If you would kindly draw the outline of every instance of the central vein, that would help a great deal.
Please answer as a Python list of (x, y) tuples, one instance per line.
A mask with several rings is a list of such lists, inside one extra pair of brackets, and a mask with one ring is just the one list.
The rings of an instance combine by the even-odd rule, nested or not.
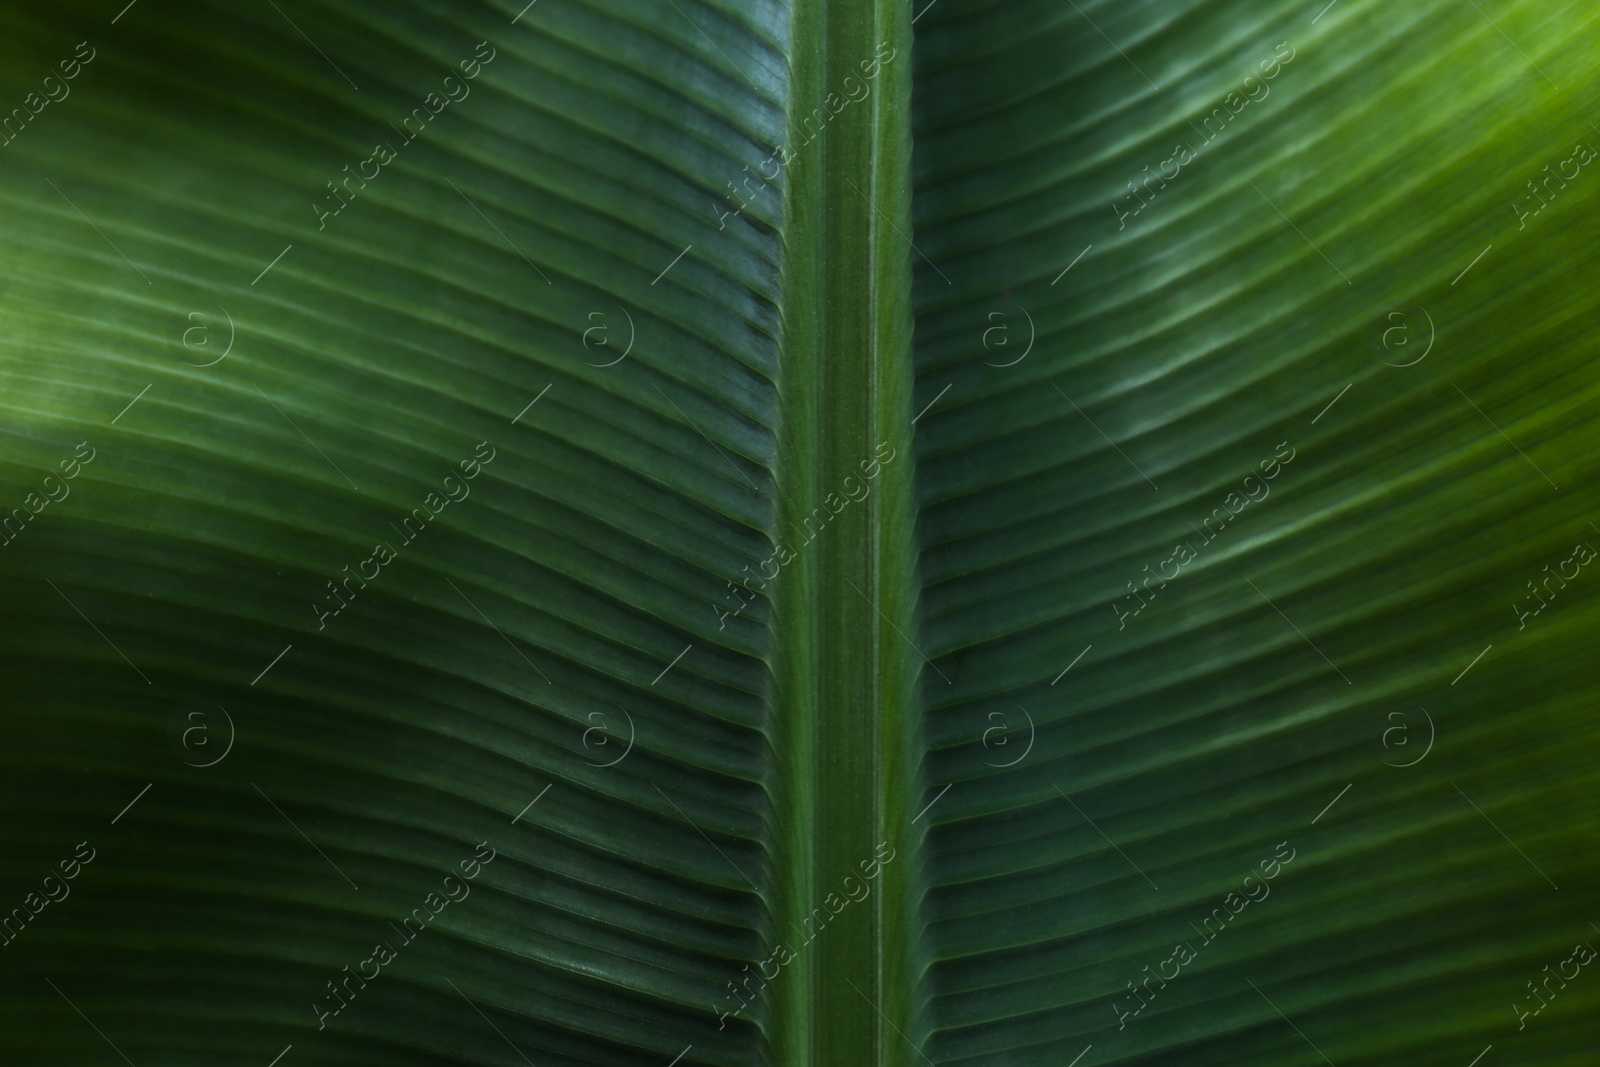
[(916, 604), (911, 403), (910, 228), (910, 26), (904, 0), (795, 0), (788, 138), (782, 154), (786, 199), (782, 395), (775, 538), (792, 558), (775, 581), (776, 805), (787, 821), (773, 829), (778, 843), (772, 937), (790, 961), (769, 989), (774, 1061), (787, 1067), (858, 1067), (922, 1063), (916, 989), (920, 969), (919, 852), (911, 819), (917, 804), (920, 743), (915, 699), (920, 659), (913, 646)]

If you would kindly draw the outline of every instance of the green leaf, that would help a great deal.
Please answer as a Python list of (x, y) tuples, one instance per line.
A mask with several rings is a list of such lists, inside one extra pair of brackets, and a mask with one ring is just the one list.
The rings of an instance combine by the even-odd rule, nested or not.
[(1588, 802), (1595, 789), (1590, 541), (1593, 289), (1595, 101), (1584, 80), (1598, 16), (1571, 0), (1105, 3), (538, 0), (376, 3), (72, 0), (3, 16), (0, 520), (8, 844), (0, 861), (0, 983), (7, 1063), (712, 1065), (1588, 1063), (1600, 979), (1549, 977), (1599, 936)]
[[(1524, 183), (1597, 138), (1584, 58), (1596, 28), (1591, 9), (1561, 2), (1079, 4), (939, 5), (918, 22), (917, 243), (939, 270), (918, 261), (918, 407), (950, 389), (918, 426), (923, 645), (954, 689), (924, 675), (929, 789), (954, 781), (927, 840), (932, 1059), (939, 1063), (1054, 1064), (1153, 1064), (1474, 1063), (1581, 1063), (1600, 983), (1577, 979), (1521, 1031), (1511, 1005), (1540, 1006), (1528, 987), (1596, 934), (1587, 798), (1595, 786), (1591, 657), (1581, 652), (1597, 611), (1586, 570), (1523, 630), (1509, 606), (1596, 531), (1585, 353), (1593, 344), (1594, 177), (1585, 169), (1519, 230)], [(1235, 915), (1225, 903), (1282, 841), (1297, 857)], [(1176, 144), (1196, 157), (1173, 172)]]

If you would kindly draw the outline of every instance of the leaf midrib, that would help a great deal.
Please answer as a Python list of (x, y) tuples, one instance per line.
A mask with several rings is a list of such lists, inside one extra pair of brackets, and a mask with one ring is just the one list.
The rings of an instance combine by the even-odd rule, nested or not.
[[(914, 508), (912, 496), (910, 250), (901, 234), (910, 232), (910, 12), (894, 0), (844, 4), (797, 0), (794, 10), (788, 149), (795, 157), (784, 170), (785, 238), (780, 394), (784, 397), (775, 483), (774, 539), (796, 554), (774, 579), (775, 770), (774, 807), (787, 821), (773, 828), (776, 870), (767, 953), (784, 944), (796, 955), (769, 986), (772, 1059), (785, 1065), (922, 1063), (917, 995), (921, 938), (912, 818), (920, 804), (916, 693)], [(809, 145), (801, 120), (835, 93), (843, 100), (849, 76), (867, 85), (868, 97), (844, 106)], [(879, 455), (880, 443), (894, 450), (861, 499), (831, 513), (826, 500), (846, 497), (845, 480)], [(896, 50), (869, 82), (858, 65), (874, 58), (881, 40)], [(895, 853), (872, 881), (860, 877), (884, 841)], [(831, 518), (809, 540), (801, 540), (805, 518), (819, 508)], [(861, 891), (852, 874), (871, 894), (832, 913), (826, 903)], [(818, 907), (829, 919), (805, 942), (805, 919)]]

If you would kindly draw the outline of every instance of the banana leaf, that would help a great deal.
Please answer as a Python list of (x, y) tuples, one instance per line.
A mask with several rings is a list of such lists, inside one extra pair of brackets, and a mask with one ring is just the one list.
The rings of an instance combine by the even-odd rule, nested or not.
[(1600, 1041), (1595, 826), (1595, 442), (1596, 38), (1600, 12), (1575, 0), (1016, 0), (250, 0), (64, 0), (0, 13), (0, 562), (6, 838), (0, 865), (0, 1043), (6, 1062), (163, 1065), (1036, 1065), (1591, 1064)]

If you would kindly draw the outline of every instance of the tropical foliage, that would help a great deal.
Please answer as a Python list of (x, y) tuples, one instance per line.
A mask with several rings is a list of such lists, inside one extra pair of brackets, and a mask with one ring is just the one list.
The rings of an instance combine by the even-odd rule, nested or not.
[(1591, 1064), (1597, 1037), (1594, 699), (1594, 376), (1597, 105), (1589, 83), (1600, 12), (1576, 0), (917, 0), (250, 0), (61, 0), (0, 15), (0, 185), (6, 254), (0, 266), (0, 543), (7, 847), (0, 851), (0, 1047), (13, 1063), (646, 1065)]

